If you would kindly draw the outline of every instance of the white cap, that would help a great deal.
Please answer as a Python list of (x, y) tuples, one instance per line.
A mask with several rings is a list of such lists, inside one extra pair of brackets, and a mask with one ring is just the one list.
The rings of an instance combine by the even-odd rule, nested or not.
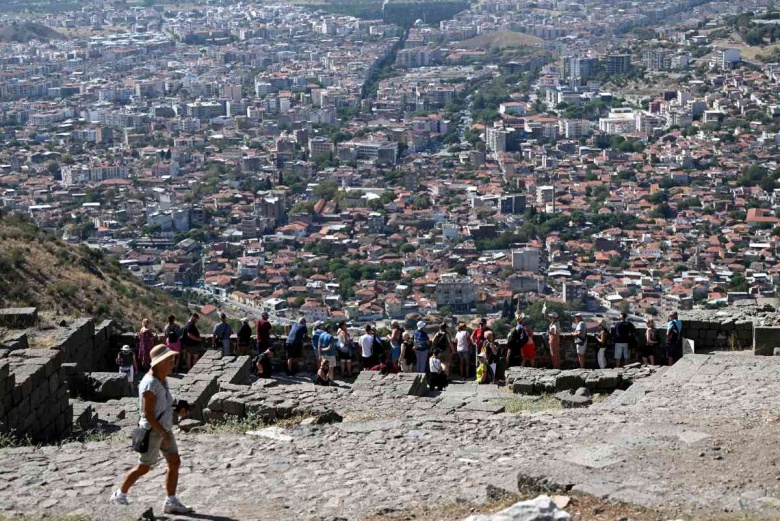
[(426, 327), (426, 323), (422, 321), (418, 321), (417, 324), (417, 329), (423, 329)]
[(554, 311), (548, 314), (549, 317), (558, 318), (558, 313)]

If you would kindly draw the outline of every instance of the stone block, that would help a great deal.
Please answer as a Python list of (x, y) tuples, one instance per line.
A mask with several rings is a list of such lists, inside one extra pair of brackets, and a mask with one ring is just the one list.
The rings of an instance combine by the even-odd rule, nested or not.
[(113, 373), (94, 372), (88, 374), (87, 378), (91, 388), (92, 396), (96, 399), (101, 400), (116, 399), (132, 395), (132, 387), (123, 374), (117, 372)]
[(534, 381), (531, 379), (520, 379), (515, 381), (512, 385), (512, 389), (515, 394), (520, 394), (529, 395), (534, 394)]
[(755, 326), (753, 330), (753, 346), (755, 355), (770, 356), (773, 354), (774, 347), (780, 345), (780, 327), (764, 326)]
[(582, 374), (571, 371), (564, 371), (555, 377), (555, 390), (557, 391), (572, 390), (584, 386), (585, 382)]
[(613, 389), (618, 387), (621, 377), (619, 372), (614, 370), (603, 370), (599, 372), (597, 387), (599, 389)]
[(0, 341), (0, 346), (10, 350), (28, 349), (29, 345), (26, 331), (13, 331), (6, 334)]
[(16, 329), (27, 328), (35, 326), (38, 320), (37, 308), (31, 307), (25, 308), (8, 308), (0, 309), (0, 326)]
[(563, 408), (575, 408), (586, 407), (592, 404), (592, 400), (590, 396), (585, 396), (573, 394), (568, 395), (560, 398), (561, 400), (561, 404)]

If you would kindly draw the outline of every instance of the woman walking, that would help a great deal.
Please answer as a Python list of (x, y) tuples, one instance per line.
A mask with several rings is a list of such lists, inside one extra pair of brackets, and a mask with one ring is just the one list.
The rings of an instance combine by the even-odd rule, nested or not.
[[(180, 502), (176, 496), (180, 464), (177, 444), (172, 431), (173, 425), (173, 399), (166, 379), (173, 371), (176, 353), (161, 343), (150, 350), (151, 368), (139, 384), (140, 412), (139, 426), (149, 430), (148, 450), (140, 454), (138, 464), (126, 475), (120, 488), (114, 492), (111, 499), (114, 504), (128, 505), (127, 493), (138, 479), (149, 472), (151, 468), (157, 461), (161, 451), (168, 465), (165, 481), (167, 495), (163, 509), (167, 514), (186, 514), (194, 511)], [(187, 413), (186, 409), (181, 409), (179, 413), (181, 417)]]
[(142, 326), (138, 334), (139, 342), (139, 360), (142, 371), (149, 369), (151, 361), (150, 352), (155, 344), (155, 335), (149, 328), (149, 319), (142, 319)]

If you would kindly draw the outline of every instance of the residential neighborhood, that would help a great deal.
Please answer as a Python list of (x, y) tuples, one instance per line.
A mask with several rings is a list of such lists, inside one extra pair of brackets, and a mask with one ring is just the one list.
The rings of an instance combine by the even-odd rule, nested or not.
[(780, 18), (769, 1), (707, 2), (701, 0), (624, 3), (555, 1), (505, 3), (484, 0), (446, 20), (402, 26), (381, 17), (367, 19), (290, 4), (203, 2), (180, 9), (177, 4), (88, 3), (76, 11), (36, 16), (34, 22), (52, 30), (48, 38), (0, 42), (0, 207), (24, 214), (67, 241), (107, 252), (140, 281), (166, 290), (214, 314), (227, 306), (242, 314), (272, 313), (277, 320), (372, 322), (416, 316), (491, 315), (504, 317), (538, 299), (585, 311), (613, 310), (652, 316), (672, 310), (725, 307), (744, 300), (775, 297), (780, 278), (777, 260), (780, 232), (780, 62), (772, 22)]

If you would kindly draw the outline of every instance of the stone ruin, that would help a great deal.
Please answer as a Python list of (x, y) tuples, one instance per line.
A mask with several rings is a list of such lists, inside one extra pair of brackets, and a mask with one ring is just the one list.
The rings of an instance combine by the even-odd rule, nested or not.
[[(133, 389), (116, 370), (115, 357), (122, 344), (138, 345), (136, 334), (121, 332), (115, 323), (109, 320), (97, 324), (90, 318), (77, 319), (44, 332), (51, 339), (46, 347), (31, 345), (30, 339), (42, 334), (35, 329), (38, 319), (36, 308), (0, 309), (0, 348), (0, 432), (42, 441), (60, 440), (76, 433), (98, 428), (113, 430), (136, 425), (138, 410), (138, 401)], [(259, 411), (269, 419), (301, 414), (306, 408), (318, 415), (327, 405), (306, 392), (290, 402), (289, 393), (277, 397), (272, 380), (254, 384), (267, 390), (260, 400), (251, 385), (249, 356), (221, 358), (217, 351), (208, 351), (199, 363), (185, 376), (170, 378), (173, 393), (191, 403), (187, 426), (196, 427), (204, 422), (223, 420), (226, 416), (245, 417)], [(513, 368), (507, 371), (507, 386), (516, 394), (537, 394), (571, 392), (583, 388), (596, 393), (627, 389), (634, 381), (652, 375), (658, 369), (630, 365), (624, 369), (578, 370), (572, 337), (564, 337), (562, 344), (563, 371)], [(780, 328), (753, 324), (746, 320), (709, 321), (698, 315), (690, 318), (683, 316), (685, 354), (753, 348), (756, 355), (771, 355), (780, 344)], [(392, 397), (426, 395), (425, 380), (418, 375), (380, 375), (362, 372), (350, 391), (358, 395), (363, 392), (378, 393)], [(533, 337), (537, 347), (537, 366), (549, 367), (549, 356), (542, 335)], [(588, 367), (596, 367), (596, 349), (588, 348), (586, 356)], [(304, 364), (313, 371), (313, 352), (304, 348)], [(283, 361), (283, 349), (277, 349), (275, 364)], [(662, 343), (656, 357), (663, 361), (663, 333), (660, 329)], [(637, 328), (640, 345), (644, 342), (644, 329)], [(611, 347), (606, 358), (612, 360)], [(595, 338), (590, 338), (590, 346), (595, 345)]]

